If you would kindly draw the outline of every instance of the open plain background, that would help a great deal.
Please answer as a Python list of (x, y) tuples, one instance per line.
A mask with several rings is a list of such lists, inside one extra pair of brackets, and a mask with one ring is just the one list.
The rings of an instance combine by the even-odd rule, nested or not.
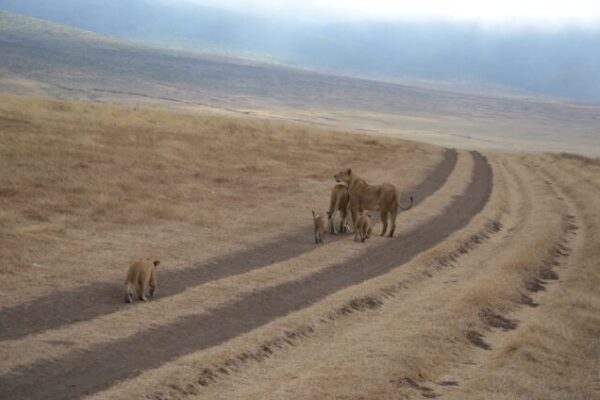
[(4, 92), (46, 95), (67, 99), (82, 99), (136, 106), (140, 105), (183, 109), (189, 111), (293, 121), (317, 126), (425, 141), (440, 145), (525, 151), (568, 151), (594, 155), (600, 154), (600, 145), (597, 133), (600, 128), (600, 105), (501, 91), (497, 96), (448, 90), (444, 86), (433, 88), (322, 74), (312, 71), (221, 56), (211, 56), (181, 51), (156, 49), (28, 17), (0, 11), (0, 46), (3, 56), (0, 60), (0, 87)]
[[(600, 399), (600, 207), (600, 161), (592, 157), (599, 152), (600, 105), (516, 94), (478, 94), (336, 76), (243, 60), (152, 48), (0, 11), (0, 344), (0, 399), (324, 399), (517, 399)], [(313, 244), (311, 210), (325, 211), (334, 173), (348, 166), (370, 182), (394, 182), (403, 198), (415, 196), (415, 208), (399, 214), (396, 238), (379, 238), (380, 223), (375, 219), (375, 235), (364, 244), (353, 242), (351, 235), (328, 236), (321, 247)], [(123, 304), (123, 279), (128, 263), (140, 257), (160, 258), (157, 297), (146, 303)]]

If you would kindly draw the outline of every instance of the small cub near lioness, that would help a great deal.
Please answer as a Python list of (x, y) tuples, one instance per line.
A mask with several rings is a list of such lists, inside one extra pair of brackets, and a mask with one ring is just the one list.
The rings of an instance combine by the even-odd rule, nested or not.
[(316, 244), (323, 243), (323, 239), (327, 231), (324, 220), (323, 215), (315, 212), (316, 211), (312, 211), (314, 225), (314, 229), (315, 241)]
[(149, 287), (149, 293), (150, 297), (153, 297), (157, 287), (156, 268), (161, 262), (157, 260), (152, 261), (149, 259), (141, 259), (132, 263), (129, 268), (126, 276), (125, 285), (126, 293), (124, 301), (130, 304), (133, 300), (133, 296), (134, 288), (137, 293), (140, 301), (146, 301), (147, 299), (144, 294), (147, 284)]
[(371, 221), (371, 215), (368, 214), (363, 210), (357, 221), (355, 231), (355, 240), (356, 242), (360, 236), (361, 243), (370, 237), (372, 232)]

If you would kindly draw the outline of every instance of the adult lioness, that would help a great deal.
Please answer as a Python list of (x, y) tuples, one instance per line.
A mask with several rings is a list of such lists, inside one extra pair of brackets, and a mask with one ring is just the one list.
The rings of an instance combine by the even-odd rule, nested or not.
[(370, 185), (364, 180), (354, 174), (350, 168), (341, 171), (334, 176), (336, 182), (343, 182), (347, 184), (350, 196), (350, 208), (353, 221), (356, 224), (358, 214), (364, 210), (379, 211), (383, 227), (381, 236), (385, 235), (388, 225), (388, 215), (391, 222), (391, 228), (389, 233), (389, 237), (393, 236), (395, 229), (398, 209), (407, 210), (411, 208), (413, 204), (413, 196), (410, 197), (410, 203), (408, 207), (404, 208), (400, 206), (397, 191), (395, 186), (391, 184), (375, 185)]

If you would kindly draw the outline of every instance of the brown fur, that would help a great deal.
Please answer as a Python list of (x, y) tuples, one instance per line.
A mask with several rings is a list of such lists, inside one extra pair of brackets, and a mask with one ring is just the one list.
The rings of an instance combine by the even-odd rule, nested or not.
[(322, 215), (318, 213), (315, 213), (315, 211), (312, 211), (314, 225), (315, 243), (320, 244), (318, 243), (323, 243), (323, 239), (325, 235), (327, 232), (327, 230), (325, 226), (324, 220)]
[(146, 301), (147, 299), (144, 295), (147, 284), (149, 287), (149, 293), (150, 297), (153, 297), (157, 287), (156, 268), (161, 262), (157, 260), (151, 262), (150, 259), (141, 259), (132, 263), (129, 268), (126, 276), (125, 285), (126, 291), (125, 302), (130, 303), (133, 301), (133, 297), (134, 289), (137, 293), (140, 301)]
[(361, 243), (370, 237), (372, 232), (371, 223), (371, 215), (363, 211), (357, 220), (355, 230), (355, 234), (354, 238), (356, 242), (360, 236)]
[[(348, 187), (342, 184), (338, 184), (333, 187), (330, 198), (330, 205), (327, 213), (328, 217), (328, 223), (330, 227), (330, 234), (344, 233), (348, 231), (347, 227), (345, 225), (349, 209), (349, 194)], [(338, 231), (335, 230), (334, 217), (337, 212), (341, 214), (341, 219)]]
[(346, 183), (349, 189), (350, 201), (350, 208), (353, 221), (357, 221), (357, 216), (362, 210), (379, 211), (383, 225), (381, 236), (385, 235), (388, 225), (388, 215), (391, 222), (389, 237), (392, 237), (395, 231), (398, 209), (406, 210), (411, 208), (413, 203), (412, 195), (410, 198), (410, 205), (406, 208), (399, 207), (399, 200), (396, 188), (393, 184), (370, 185), (364, 180), (354, 174), (351, 169), (345, 169), (334, 175), (335, 181)]

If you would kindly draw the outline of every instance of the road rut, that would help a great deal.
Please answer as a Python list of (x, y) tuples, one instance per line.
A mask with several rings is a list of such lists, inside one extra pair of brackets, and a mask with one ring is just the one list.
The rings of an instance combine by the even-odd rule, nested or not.
[(473, 177), (465, 193), (458, 197), (440, 214), (408, 232), (386, 242), (367, 253), (345, 262), (334, 265), (302, 279), (281, 284), (252, 293), (237, 301), (220, 306), (208, 314), (194, 315), (182, 318), (169, 325), (149, 329), (133, 336), (108, 343), (101, 343), (85, 351), (77, 351), (55, 361), (42, 361), (19, 368), (11, 373), (0, 376), (0, 393), (11, 399), (72, 399), (100, 391), (120, 381), (132, 378), (151, 368), (155, 368), (184, 355), (218, 345), (293, 312), (300, 310), (318, 302), (334, 292), (383, 274), (407, 262), (420, 253), (443, 241), (451, 234), (467, 225), (470, 220), (483, 209), (491, 194), (493, 177), (492, 170), (485, 157), (476, 152), (471, 152), (474, 162)]
[[(122, 310), (123, 285), (118, 282), (88, 284), (74, 290), (58, 292), (21, 305), (5, 308), (0, 313), (0, 341), (13, 339), (80, 321), (83, 321)], [(195, 265), (191, 268), (174, 271), (161, 270), (159, 296), (163, 298), (180, 293), (190, 288), (212, 281), (243, 273), (275, 263), (291, 259), (314, 249), (312, 226), (302, 230), (285, 235), (281, 238), (272, 242)], [(416, 205), (439, 189), (453, 170), (457, 161), (457, 152), (451, 149), (445, 151), (443, 159), (423, 182), (404, 193), (402, 203), (406, 203), (408, 195), (414, 195)]]

